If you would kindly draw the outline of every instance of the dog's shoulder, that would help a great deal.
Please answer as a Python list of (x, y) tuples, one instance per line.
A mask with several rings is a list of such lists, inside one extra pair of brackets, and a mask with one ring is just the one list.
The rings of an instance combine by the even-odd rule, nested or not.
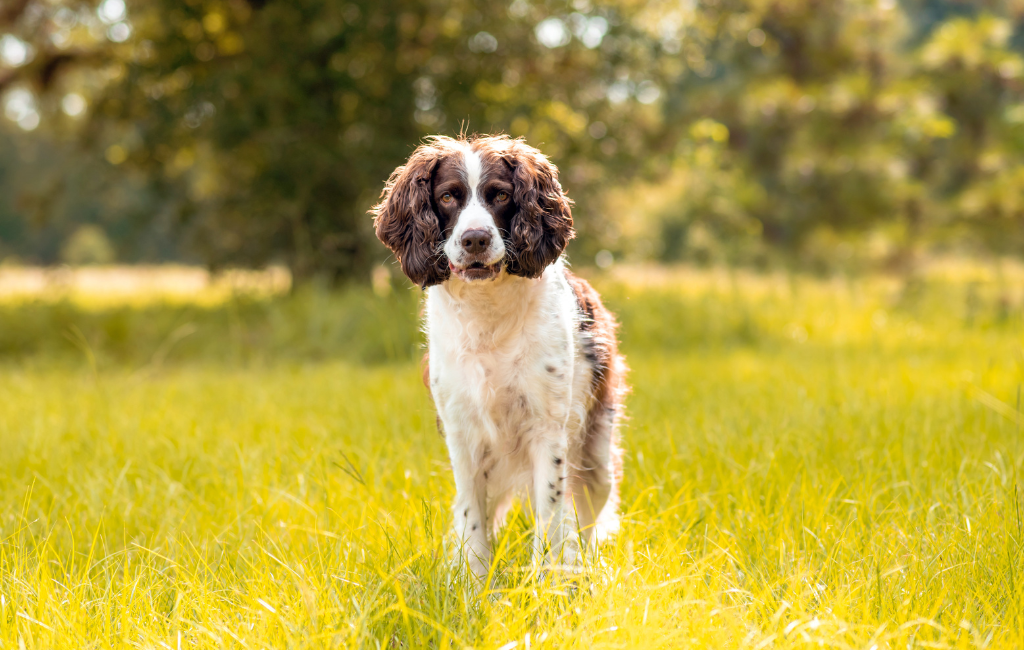
[(609, 336), (613, 342), (615, 338), (614, 334), (617, 324), (614, 315), (603, 304), (599, 294), (589, 282), (565, 268), (564, 273), (567, 284), (572, 289), (580, 313), (579, 324), (579, 330), (598, 336)]
[(619, 354), (616, 333), (618, 325), (613, 313), (605, 307), (598, 292), (584, 279), (565, 269), (565, 279), (575, 296), (578, 310), (578, 330), (583, 354), (592, 368), (594, 393), (599, 402), (607, 408), (613, 407), (620, 399), (625, 387), (624, 381), (625, 365)]

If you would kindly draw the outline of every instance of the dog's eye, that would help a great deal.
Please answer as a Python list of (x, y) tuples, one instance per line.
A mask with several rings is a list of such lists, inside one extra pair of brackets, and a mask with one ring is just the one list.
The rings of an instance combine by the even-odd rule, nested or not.
[(450, 192), (445, 192), (441, 197), (441, 202), (445, 204), (449, 204), (450, 203), (454, 200), (453, 197)]
[(507, 192), (501, 191), (496, 196), (496, 200), (499, 202), (504, 202), (508, 200), (509, 196)]

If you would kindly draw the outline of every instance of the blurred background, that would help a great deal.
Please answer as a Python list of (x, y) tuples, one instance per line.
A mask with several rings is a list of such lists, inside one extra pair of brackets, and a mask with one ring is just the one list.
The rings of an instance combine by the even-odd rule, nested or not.
[(322, 0), (2, 0), (0, 12), (0, 265), (31, 265), (181, 262), (210, 268), (283, 266), (297, 282), (312, 278), (369, 280), (388, 253), (373, 237), (368, 209), (379, 195), (384, 180), (427, 133), (502, 132), (525, 137), (559, 164), (568, 193), (575, 199), (579, 238), (569, 256), (576, 265), (606, 267), (615, 262), (681, 262), (828, 273), (869, 268), (906, 271), (930, 255), (1013, 256), (1024, 249), (1024, 0), (882, 0), (482, 1)]

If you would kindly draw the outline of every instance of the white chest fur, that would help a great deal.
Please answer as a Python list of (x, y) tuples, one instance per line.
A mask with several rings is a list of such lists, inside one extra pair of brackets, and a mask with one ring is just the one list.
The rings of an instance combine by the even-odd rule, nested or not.
[(522, 444), (522, 438), (554, 427), (564, 429), (572, 409), (575, 348), (575, 298), (563, 278), (561, 264), (555, 264), (539, 279), (527, 279), (506, 275), (480, 286), (451, 282), (428, 290), (427, 323), (430, 351), (430, 388), (450, 439), (453, 435), (477, 457), (485, 447), (507, 451)]
[(454, 529), (478, 576), (485, 570), (488, 548), (485, 527), (499, 526), (513, 493), (524, 494), (536, 520), (535, 552), (540, 553), (548, 542), (554, 557), (574, 555), (572, 508), (565, 507), (580, 445), (591, 394), (592, 369), (582, 352), (575, 295), (566, 280), (561, 262), (550, 265), (539, 279), (501, 275), (493, 281), (466, 284), (453, 280), (429, 289), (426, 313), (431, 391), (443, 426), (456, 485)]

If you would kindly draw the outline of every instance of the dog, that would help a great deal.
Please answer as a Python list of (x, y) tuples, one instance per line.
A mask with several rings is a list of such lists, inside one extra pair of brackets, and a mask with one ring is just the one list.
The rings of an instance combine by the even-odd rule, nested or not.
[(574, 234), (570, 200), (559, 183), (557, 168), (537, 149), (509, 136), (435, 137), (428, 138), (387, 180), (379, 204), (372, 208), (376, 235), (395, 255), (405, 275), (425, 291), (424, 320), (428, 343), (426, 375), (448, 448), (456, 489), (452, 535), (464, 561), (479, 578), (487, 576), (491, 557), (489, 533), (499, 529), (514, 495), (525, 494), (535, 522), (534, 558), (557, 565), (576, 565), (585, 546), (596, 543), (617, 530), (622, 464), (619, 430), (627, 388), (625, 363), (618, 351), (615, 317), (603, 305), (595, 289), (567, 269), (561, 255)]

